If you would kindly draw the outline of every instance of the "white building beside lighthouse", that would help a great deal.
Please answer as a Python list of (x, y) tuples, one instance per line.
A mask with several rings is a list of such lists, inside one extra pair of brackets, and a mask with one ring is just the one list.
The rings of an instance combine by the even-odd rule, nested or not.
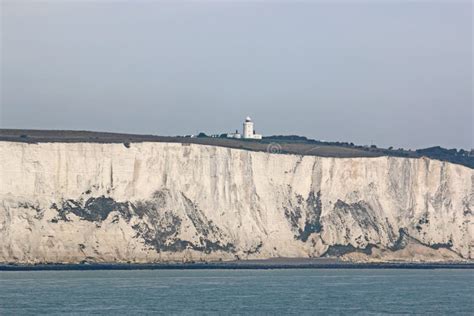
[(256, 134), (254, 128), (254, 124), (250, 117), (247, 116), (243, 124), (243, 132), (244, 133), (240, 134), (236, 131), (236, 133), (233, 133), (227, 134), (228, 139), (229, 138), (234, 138), (253, 139), (258, 139), (256, 140), (262, 139), (262, 135), (260, 134)]

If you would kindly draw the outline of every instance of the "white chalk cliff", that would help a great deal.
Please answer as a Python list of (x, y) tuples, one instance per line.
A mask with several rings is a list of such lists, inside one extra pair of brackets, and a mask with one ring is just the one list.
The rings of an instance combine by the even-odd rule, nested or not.
[(435, 160), (386, 157), (372, 158), (328, 158), (264, 153), (195, 144), (157, 143), (108, 144), (88, 143), (48, 143), (30, 144), (0, 141), (0, 262), (6, 263), (147, 262), (252, 259), (262, 259), (278, 257), (302, 257), (337, 256), (347, 260), (462, 261), (473, 259), (474, 170), (464, 166)]

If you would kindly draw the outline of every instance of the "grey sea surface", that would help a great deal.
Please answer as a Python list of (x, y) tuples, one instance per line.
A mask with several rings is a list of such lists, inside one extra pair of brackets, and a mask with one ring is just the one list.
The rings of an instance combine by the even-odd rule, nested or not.
[(111, 270), (89, 271), (0, 271), (0, 315), (51, 314), (98, 314), (121, 315), (152, 314), (307, 314), (372, 315), (389, 314), (450, 315), (474, 315), (474, 270), (442, 269), (283, 269), (257, 270), (194, 270)]

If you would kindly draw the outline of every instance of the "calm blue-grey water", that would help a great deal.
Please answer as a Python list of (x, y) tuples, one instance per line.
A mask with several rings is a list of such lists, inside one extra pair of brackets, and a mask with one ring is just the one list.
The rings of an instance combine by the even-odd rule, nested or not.
[(300, 269), (276, 270), (144, 270), (122, 271), (56, 271), (0, 272), (0, 315), (47, 314), (150, 314), (160, 313), (169, 314), (246, 314), (251, 313), (266, 314), (407, 314), (474, 315), (474, 270), (388, 270)]

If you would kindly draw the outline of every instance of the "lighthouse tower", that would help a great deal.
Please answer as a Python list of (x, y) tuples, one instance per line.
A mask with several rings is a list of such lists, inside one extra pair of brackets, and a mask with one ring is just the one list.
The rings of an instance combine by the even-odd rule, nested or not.
[(227, 134), (227, 138), (248, 139), (261, 140), (263, 136), (260, 134), (255, 133), (254, 126), (254, 124), (250, 117), (247, 116), (243, 124), (243, 132), (242, 136), (237, 130), (235, 133), (231, 133)]
[(259, 140), (262, 139), (262, 135), (258, 134), (256, 134), (254, 128), (254, 124), (250, 117), (247, 116), (243, 124), (243, 133), (242, 138), (247, 139), (255, 139)]
[(254, 124), (249, 116), (247, 116), (244, 123), (243, 124), (243, 138), (248, 139), (253, 138), (254, 132)]

